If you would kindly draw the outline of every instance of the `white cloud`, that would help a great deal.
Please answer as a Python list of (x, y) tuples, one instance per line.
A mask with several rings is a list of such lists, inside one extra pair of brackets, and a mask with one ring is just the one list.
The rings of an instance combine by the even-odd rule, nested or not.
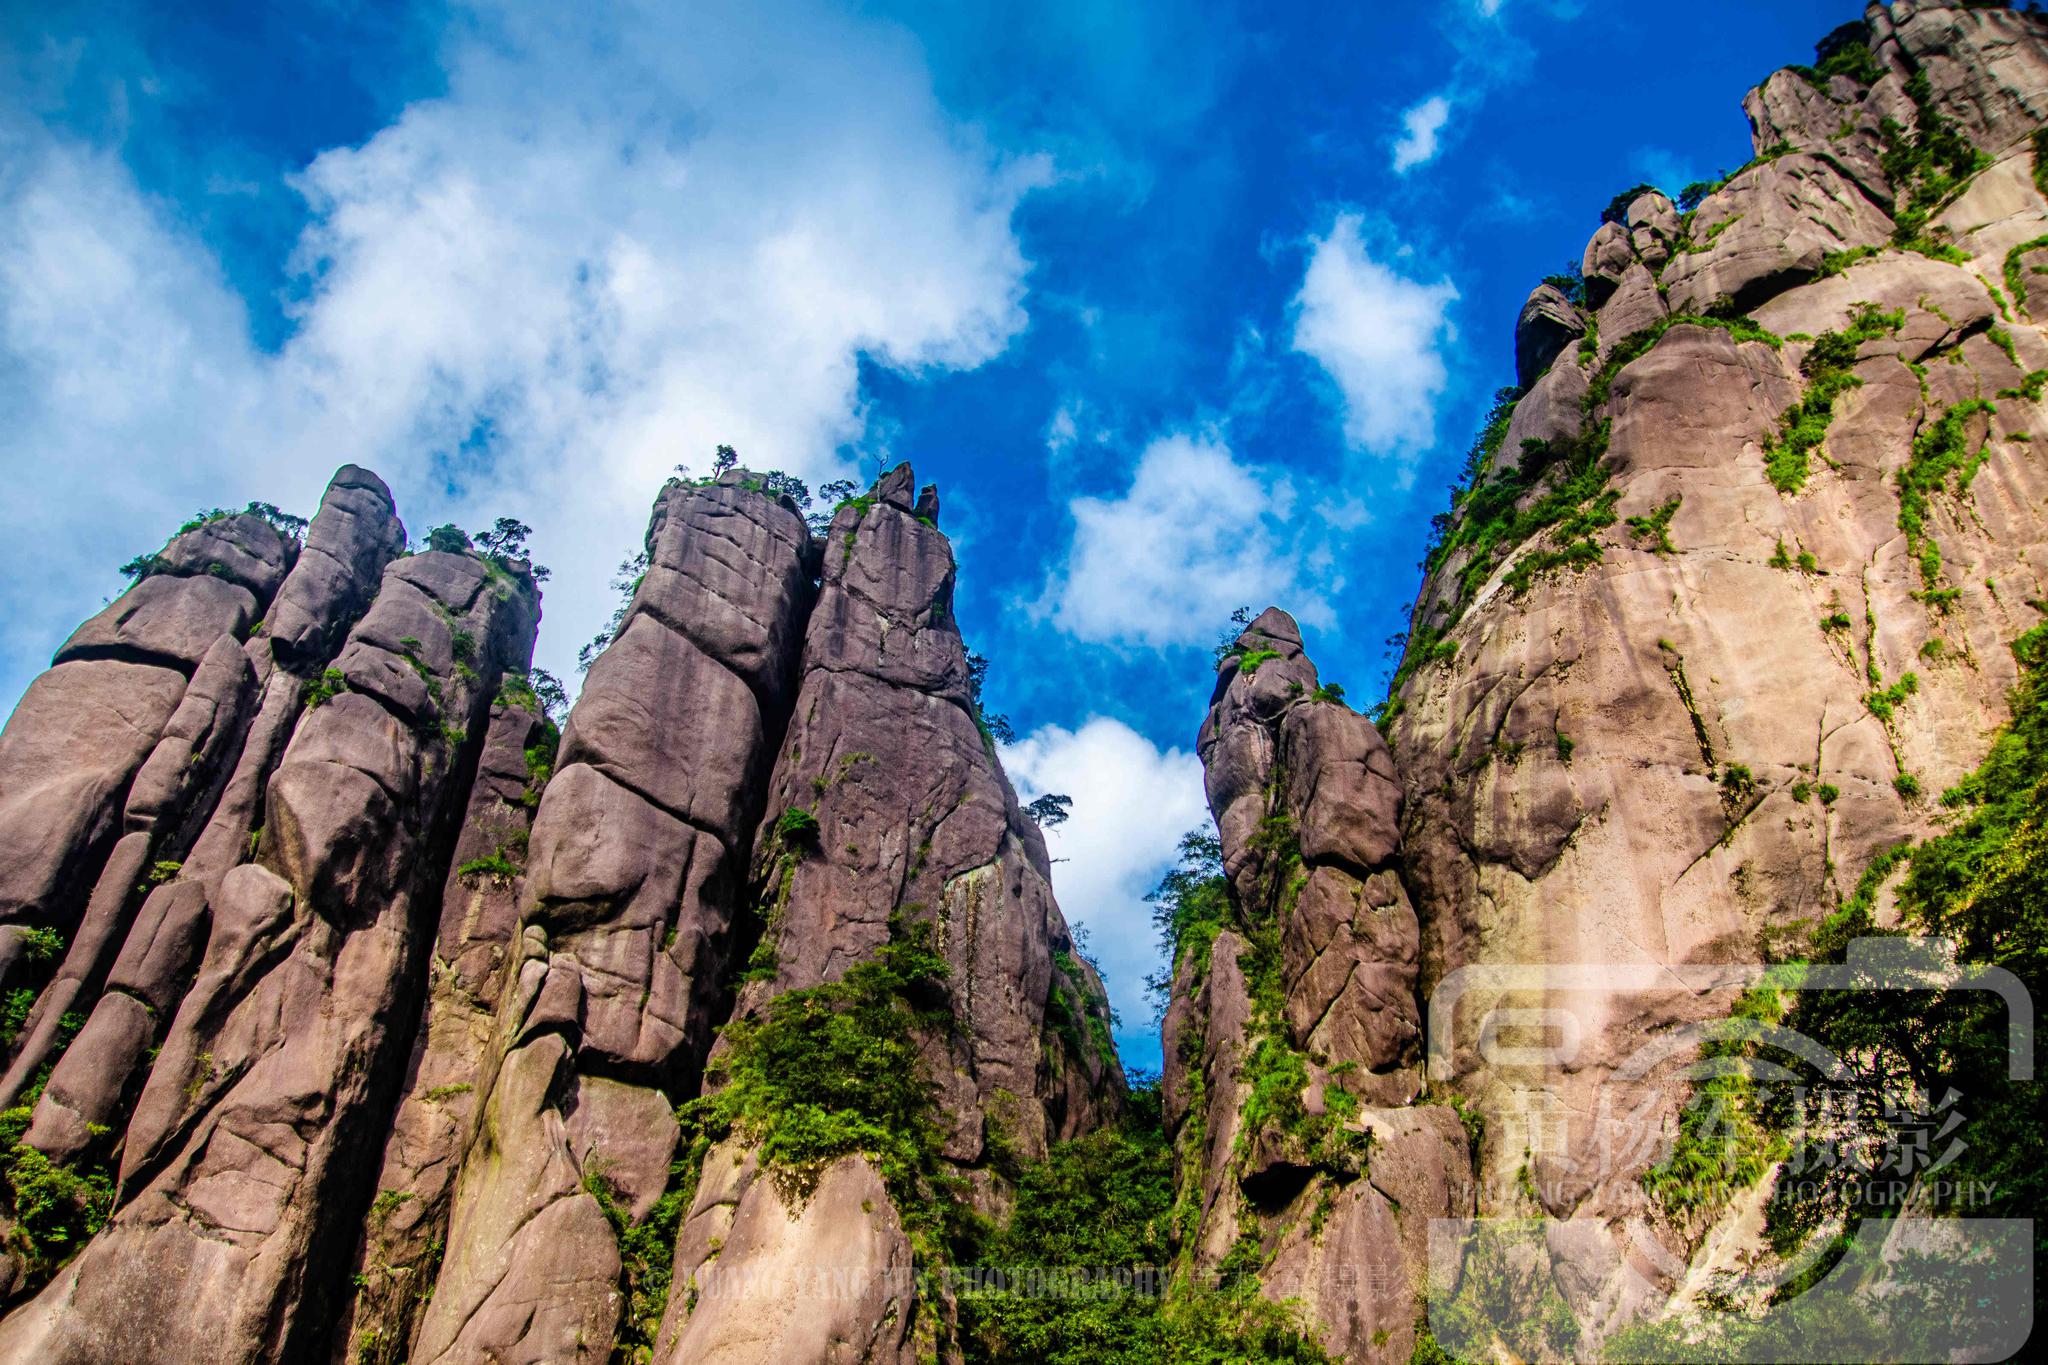
[(1160, 646), (1211, 642), (1236, 606), (1282, 603), (1304, 620), (1327, 620), (1327, 605), (1298, 582), (1294, 556), (1280, 544), (1280, 532), (1293, 510), (1292, 488), (1274, 473), (1241, 465), (1215, 435), (1174, 434), (1155, 439), (1141, 455), (1129, 491), (1120, 498), (1078, 497), (1069, 504), (1076, 525), (1065, 563), (1049, 583), (1045, 601), (1058, 627), (1083, 640)]
[(1435, 434), (1435, 407), (1448, 379), (1440, 341), (1451, 332), (1446, 310), (1460, 295), (1448, 278), (1429, 285), (1407, 277), (1373, 258), (1361, 237), (1362, 219), (1357, 213), (1342, 213), (1325, 237), (1314, 240), (1302, 287), (1293, 302), (1293, 348), (1314, 358), (1336, 383), (1344, 401), (1346, 438), (1353, 447), (1382, 454), (1409, 455), (1432, 444)]
[(1478, 0), (1477, 6), (1480, 13), (1485, 16), (1491, 17), (1497, 15), (1502, 7), (1503, 0)]
[(1018, 199), (1051, 175), (1042, 160), (1002, 160), (945, 117), (918, 48), (897, 28), (807, 5), (731, 5), (604, 12), (496, 5), (456, 19), (445, 42), (446, 94), (414, 104), (361, 145), (325, 151), (295, 181), (309, 209), (289, 283), (294, 330), (275, 352), (258, 348), (216, 261), (164, 203), (144, 197), (118, 159), (0, 106), (0, 457), (15, 494), (0, 506), (0, 576), (12, 585), (0, 651), (0, 683), (11, 697), (70, 625), (119, 584), (111, 571), (197, 505), (265, 499), (307, 512), (334, 465), (357, 460), (388, 478), (415, 533), (436, 522), (516, 514), (535, 525), (538, 557), (555, 565), (542, 656), (559, 671), (609, 610), (608, 565), (639, 540), (652, 494), (676, 461), (703, 467), (715, 443), (733, 443), (750, 463), (822, 480), (846, 471), (837, 449), (869, 437), (856, 377), (862, 353), (907, 372), (980, 365), (1022, 329), (1026, 269), (1010, 218)]
[(1404, 174), (1414, 167), (1430, 161), (1437, 155), (1439, 135), (1448, 121), (1451, 107), (1447, 98), (1439, 93), (1408, 109), (1402, 116), (1405, 133), (1394, 143), (1392, 165), (1395, 172)]
[(1026, 801), (1051, 791), (1072, 797), (1071, 818), (1045, 833), (1053, 859), (1053, 886), (1068, 921), (1087, 930), (1089, 950), (1103, 971), (1125, 1034), (1144, 1040), (1153, 1014), (1143, 989), (1145, 978), (1163, 965), (1145, 896), (1176, 860), (1179, 838), (1190, 829), (1209, 826), (1201, 764), (1193, 752), (1159, 747), (1118, 720), (1096, 716), (1074, 731), (1048, 725), (1002, 751), (1003, 764)]

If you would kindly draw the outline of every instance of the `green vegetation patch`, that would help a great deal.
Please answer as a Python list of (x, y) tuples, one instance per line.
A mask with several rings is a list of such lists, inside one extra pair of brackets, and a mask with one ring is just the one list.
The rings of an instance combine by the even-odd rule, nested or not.
[(1933, 212), (1968, 179), (1990, 164), (1989, 157), (1978, 151), (1956, 123), (1938, 111), (1927, 74), (1919, 72), (1908, 81), (1907, 93), (1917, 107), (1916, 128), (1910, 136), (1896, 120), (1885, 118), (1879, 128), (1884, 147), (1879, 161), (1891, 184), (1903, 190), (1894, 209), (1894, 244), (1954, 263), (1966, 263), (1968, 256), (1946, 241), (1930, 234), (1928, 225)]
[(1800, 401), (1781, 415), (1779, 435), (1765, 446), (1766, 475), (1781, 494), (1795, 494), (1802, 489), (1810, 473), (1810, 455), (1821, 447), (1833, 415), (1833, 401), (1844, 392), (1863, 383), (1851, 371), (1862, 343), (1897, 332), (1904, 322), (1903, 309), (1884, 312), (1867, 302), (1855, 305), (1848, 329), (1825, 332), (1816, 337), (1800, 365), (1810, 384)]
[(301, 689), (301, 699), (306, 709), (314, 709), (349, 689), (346, 677), (339, 669), (328, 668), (317, 678), (308, 680)]
[[(1178, 1276), (1164, 1294), (1155, 1293), (1172, 1258), (1173, 1160), (1162, 1126), (1158, 1081), (1133, 1086), (1123, 1123), (1053, 1147), (1043, 1160), (1023, 1166), (1016, 1178), (1014, 1203), (1006, 1219), (972, 1222), (954, 1249), (957, 1262), (983, 1272), (962, 1282), (958, 1295), (961, 1346), (967, 1361), (980, 1365), (1073, 1365), (1276, 1361), (1318, 1365), (1331, 1359), (1306, 1332), (1299, 1308), (1265, 1299), (1253, 1274), (1228, 1273), (1213, 1287)], [(1078, 1268), (1097, 1273), (1081, 1293), (1033, 1293), (1039, 1274), (1071, 1274)]]
[(1926, 523), (1933, 493), (1947, 489), (1953, 476), (1957, 493), (1966, 492), (1984, 453), (1982, 444), (1973, 452), (1967, 448), (1966, 425), (1970, 417), (1995, 411), (1990, 400), (1969, 399), (1949, 407), (1935, 423), (1923, 427), (1913, 441), (1911, 457), (1896, 477), (1899, 500), (1898, 526), (1906, 534), (1909, 551), (1918, 561), (1924, 586), (1933, 590), (1938, 584), (1942, 561), (1939, 546), (1929, 534)]
[[(2010, 249), (2004, 258), (2003, 273), (2007, 291), (2011, 296), (2013, 305), (2023, 313), (2029, 313), (2023, 257), (2030, 252), (2048, 247), (2048, 234), (2022, 242)], [(2042, 134), (2036, 134), (2037, 144), (2035, 173), (2037, 177), (2042, 173), (2038, 139)]]
[(1677, 549), (1669, 538), (1668, 529), (1671, 521), (1682, 502), (1682, 496), (1675, 495), (1648, 514), (1628, 518), (1626, 524), (1632, 536), (1648, 543), (1648, 548), (1656, 554), (1673, 554)]

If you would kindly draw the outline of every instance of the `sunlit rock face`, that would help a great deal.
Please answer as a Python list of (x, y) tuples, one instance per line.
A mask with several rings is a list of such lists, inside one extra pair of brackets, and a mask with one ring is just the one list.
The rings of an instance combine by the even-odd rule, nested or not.
[[(1868, 11), (1863, 75), (1776, 73), (1744, 100), (1758, 157), (1678, 219), (1649, 195), (1628, 207), (1633, 234), (1605, 225), (1585, 252), (1591, 344), (1565, 347), (1525, 391), (1427, 570), (1387, 731), (1402, 787), (1402, 877), (1421, 924), (1422, 989), (1466, 991), (1444, 1037), (1445, 1082), (1489, 1115), (1478, 1167), (1481, 1211), (1568, 1219), (1573, 1233), (1548, 1253), (1560, 1294), (1595, 1335), (1679, 1288), (1694, 1249), (1715, 1239), (1697, 1217), (1676, 1227), (1639, 1178), (1669, 1136), (1689, 1087), (1671, 1073), (1694, 1055), (1682, 1046), (1637, 1078), (1659, 1040), (1727, 1013), (1734, 993), (1661, 968), (1756, 962), (1847, 898), (1876, 852), (1933, 827), (1937, 794), (1981, 760), (2016, 673), (2006, 644), (2034, 623), (2047, 482), (2038, 450), (2048, 339), (2036, 321), (2048, 218), (2033, 139), (2048, 111), (2048, 32), (2038, 15), (1904, 1)], [(1494, 1005), (1559, 1011), (1535, 1050), (1481, 1035)], [(1950, 184), (1915, 151), (1946, 127), (1962, 150)]]

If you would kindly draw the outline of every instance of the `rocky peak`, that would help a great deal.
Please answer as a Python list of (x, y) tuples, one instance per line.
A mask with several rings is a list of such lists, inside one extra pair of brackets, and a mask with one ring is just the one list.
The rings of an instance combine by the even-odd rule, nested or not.
[[(1164, 1100), (1182, 1158), (1176, 1179), (1200, 1218), (1188, 1240), (1198, 1275), (1211, 1272), (1248, 1239), (1257, 1245), (1267, 1293), (1300, 1297), (1326, 1345), (1348, 1359), (1400, 1361), (1412, 1354), (1428, 1221), (1468, 1211), (1471, 1199), (1464, 1129), (1451, 1109), (1415, 1104), (1421, 1092), (1417, 921), (1400, 878), (1400, 795), (1393, 759), (1372, 723), (1321, 686), (1292, 617), (1269, 608), (1244, 630), (1219, 662), (1216, 688), (1197, 743), (1218, 833), (1229, 915), (1179, 942), (1166, 1029)], [(1372, 1265), (1372, 1290), (1358, 1292), (1354, 1272)]]

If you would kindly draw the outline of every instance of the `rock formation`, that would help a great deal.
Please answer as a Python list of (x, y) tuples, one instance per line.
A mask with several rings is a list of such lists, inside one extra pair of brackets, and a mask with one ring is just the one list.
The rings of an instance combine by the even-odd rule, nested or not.
[(1401, 881), (1400, 792), (1391, 755), (1372, 723), (1323, 689), (1291, 617), (1270, 609), (1249, 625), (1225, 656), (1199, 744), (1233, 912), (1210, 941), (1182, 941), (1165, 1026), (1164, 1107), (1180, 1159), (1181, 1198), (1197, 1210), (1189, 1248), (1195, 1276), (1212, 1276), (1241, 1244), (1254, 1248), (1265, 1293), (1302, 1301), (1329, 1351), (1349, 1360), (1404, 1361), (1411, 1357), (1427, 1269), (1429, 1220), (1471, 1215), (1473, 1199), (1467, 1136), (1458, 1112), (1441, 1104), (1416, 1104), (1422, 1091), (1418, 921)]
[[(0, 841), (9, 851), (0, 965), (16, 1005), (7, 1059), (9, 1229), (0, 1361), (436, 1361), (826, 1357), (829, 1342), (865, 1330), (875, 1358), (912, 1358), (945, 1331), (944, 1301), (922, 1297), (893, 1193), (859, 1153), (847, 1152), (800, 1202), (736, 1130), (684, 1129), (720, 1027), (835, 980), (907, 934), (937, 947), (945, 999), (918, 1034), (947, 1164), (984, 1200), (1000, 1198), (989, 1144), (1025, 1159), (1117, 1112), (1121, 1088), (1104, 995), (1051, 897), (1044, 844), (994, 761), (951, 610), (953, 565), (930, 487), (917, 498), (906, 466), (845, 507), (822, 542), (790, 501), (744, 470), (664, 488), (647, 535), (647, 569), (559, 736), (527, 679), (540, 595), (525, 561), (452, 547), (408, 553), (386, 489), (369, 473), (344, 468), (309, 526), (270, 512), (202, 517), (144, 563), (138, 583), (68, 641), (0, 736)], [(813, 1263), (829, 1242), (884, 1273), (881, 1302), (838, 1317), (697, 1292), (711, 1260), (740, 1278)]]

